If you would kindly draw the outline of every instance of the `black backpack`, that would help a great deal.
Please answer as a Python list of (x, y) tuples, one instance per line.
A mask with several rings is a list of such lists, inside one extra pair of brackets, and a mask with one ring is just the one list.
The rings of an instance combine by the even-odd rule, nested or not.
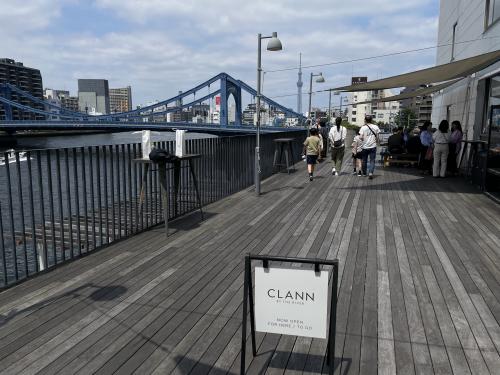
[(174, 162), (178, 160), (179, 159), (176, 155), (170, 154), (167, 150), (155, 148), (150, 152), (149, 157), (150, 160), (156, 163), (163, 162)]

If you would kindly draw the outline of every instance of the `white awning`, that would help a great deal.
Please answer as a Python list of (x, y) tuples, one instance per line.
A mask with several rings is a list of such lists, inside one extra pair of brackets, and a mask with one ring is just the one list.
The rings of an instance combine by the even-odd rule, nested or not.
[(388, 102), (399, 101), (419, 96), (425, 96), (438, 91), (447, 87), (463, 79), (464, 78), (460, 78), (449, 81), (436, 85), (428, 87), (417, 89), (411, 92), (408, 92), (397, 95), (392, 96), (383, 98), (379, 98), (368, 101), (353, 103), (351, 104), (363, 104), (383, 102)]
[(364, 83), (340, 87), (327, 90), (354, 92), (376, 90), (401, 87), (408, 87), (447, 81), (464, 77), (484, 69), (500, 60), (500, 50), (499, 50), (453, 62), (421, 70), (377, 80)]

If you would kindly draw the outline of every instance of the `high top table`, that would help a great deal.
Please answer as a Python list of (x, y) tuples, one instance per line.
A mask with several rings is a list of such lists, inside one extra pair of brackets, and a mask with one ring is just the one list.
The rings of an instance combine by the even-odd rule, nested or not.
[(149, 159), (142, 158), (134, 159), (133, 162), (144, 164), (145, 168), (143, 173), (140, 194), (140, 199), (139, 203), (141, 211), (144, 200), (144, 190), (148, 173), (152, 164), (157, 164), (159, 167), (159, 177), (162, 194), (162, 198), (164, 202), (164, 209), (165, 231), (167, 238), (169, 235), (168, 225), (169, 211), (169, 201), (167, 172), (167, 164), (173, 164), (174, 176), (174, 217), (176, 217), (178, 213), (178, 195), (180, 184), (180, 177), (181, 165), (183, 161), (188, 161), (190, 173), (192, 177), (196, 193), (196, 196), (202, 220), (204, 219), (200, 194), (198, 187), (198, 182), (194, 171), (193, 160), (201, 157), (201, 154), (187, 154), (172, 161), (166, 161), (154, 162)]
[[(274, 140), (275, 146), (275, 151), (273, 164), (273, 168), (277, 168), (278, 172), (280, 171), (281, 167), (285, 167), (288, 174), (290, 173), (290, 169), (296, 170), (293, 166), (293, 162), (292, 145), (294, 138), (278, 138)], [(283, 163), (282, 158), (284, 152), (285, 154), (285, 160), (286, 164)]]

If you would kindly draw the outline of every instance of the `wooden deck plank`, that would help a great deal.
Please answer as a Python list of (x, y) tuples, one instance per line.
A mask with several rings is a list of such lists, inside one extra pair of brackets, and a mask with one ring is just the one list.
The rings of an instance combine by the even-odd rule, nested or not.
[[(234, 242), (230, 241), (226, 241), (229, 243), (227, 244), (231, 244)], [(266, 223), (263, 223), (263, 225), (266, 225)], [(206, 305), (211, 306), (209, 304)], [(186, 308), (186, 307), (187, 306), (183, 307)], [(241, 239), (241, 236), (240, 237)]]
[[(166, 242), (160, 228), (133, 237), (0, 293), (0, 373), (133, 373), (222, 374), (239, 372), (242, 302), (242, 258), (247, 253), (340, 259), (336, 342), (334, 368), (336, 374), (379, 373), (423, 373), (490, 374), (500, 366), (500, 290), (500, 272), (497, 229), (500, 222), (500, 208), (459, 180), (438, 180), (421, 176), (408, 169), (377, 169), (374, 181), (350, 175), (331, 176), (329, 163), (319, 164), (314, 182), (307, 181), (303, 163), (298, 163), (298, 173), (276, 175), (263, 182), (263, 195), (256, 198), (250, 188), (208, 206), (209, 218), (201, 223), (193, 216), (177, 222), (175, 232)], [(247, 339), (247, 373), (324, 373), (329, 370), (325, 362), (326, 341), (322, 340), (257, 333), (259, 355), (253, 359)], [(104, 300), (93, 299), (92, 282), (103, 289), (96, 293)], [(114, 297), (120, 286), (126, 288), (123, 294)]]

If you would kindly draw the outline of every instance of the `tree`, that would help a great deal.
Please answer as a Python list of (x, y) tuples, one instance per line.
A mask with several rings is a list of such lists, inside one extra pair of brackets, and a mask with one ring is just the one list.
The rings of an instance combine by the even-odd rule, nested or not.
[(417, 126), (417, 117), (414, 111), (408, 108), (404, 108), (396, 115), (394, 119), (396, 124), (399, 126), (409, 128), (410, 131), (415, 127)]

